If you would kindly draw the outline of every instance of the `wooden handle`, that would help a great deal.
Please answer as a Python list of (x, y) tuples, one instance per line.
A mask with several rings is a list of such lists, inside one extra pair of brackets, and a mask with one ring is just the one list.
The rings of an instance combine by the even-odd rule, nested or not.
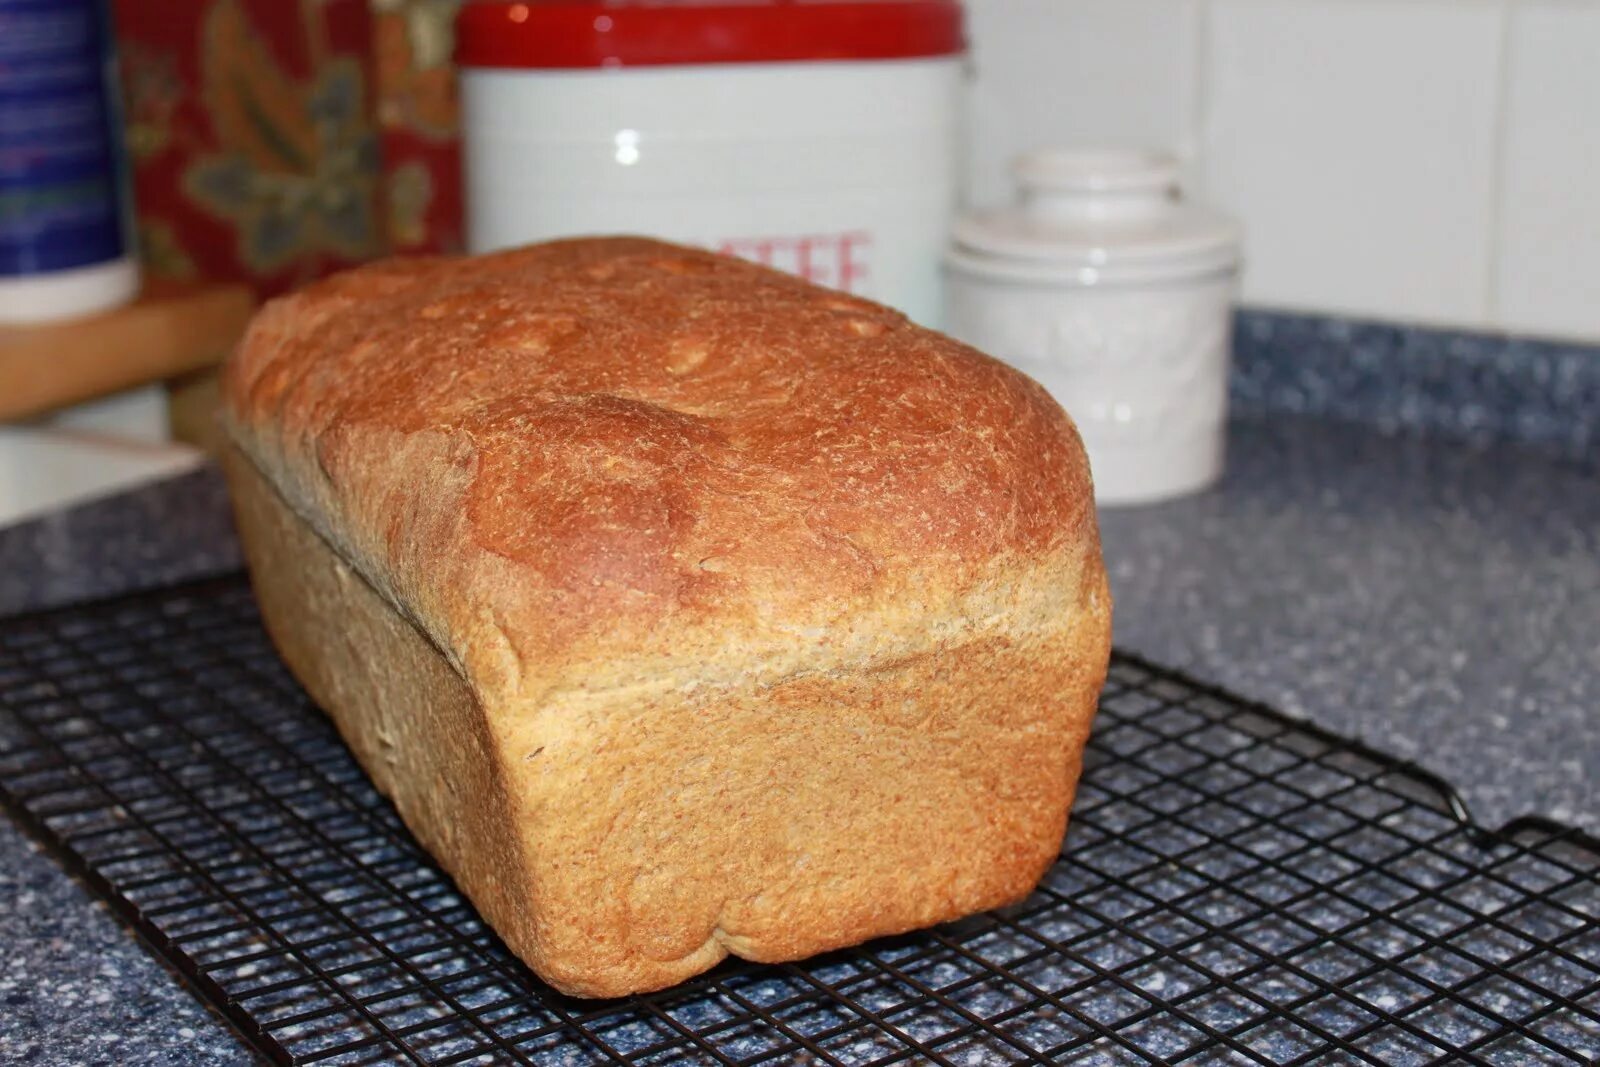
[(230, 285), (182, 290), (158, 289), (147, 293), (132, 305), (94, 317), (60, 324), (0, 328), (0, 420), (24, 418), (221, 362), (241, 336), (254, 310), (254, 296), (247, 287)]

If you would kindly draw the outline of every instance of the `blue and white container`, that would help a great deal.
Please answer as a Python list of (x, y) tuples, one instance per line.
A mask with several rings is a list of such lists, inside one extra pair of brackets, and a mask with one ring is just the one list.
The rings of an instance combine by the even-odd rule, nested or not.
[(0, 0), (0, 323), (36, 322), (92, 314), (130, 301), (137, 291), (140, 277), (133, 251), (110, 18), (104, 0)]

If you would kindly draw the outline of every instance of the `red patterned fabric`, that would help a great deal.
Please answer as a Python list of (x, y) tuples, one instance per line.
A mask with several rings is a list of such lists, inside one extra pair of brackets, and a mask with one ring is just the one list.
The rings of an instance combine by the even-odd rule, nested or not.
[(312, 0), (115, 0), (128, 138), (143, 259), (152, 278), (245, 280), (266, 296), (391, 250), (441, 250), (458, 244), (460, 203), (454, 89), (449, 37), (456, 0)]

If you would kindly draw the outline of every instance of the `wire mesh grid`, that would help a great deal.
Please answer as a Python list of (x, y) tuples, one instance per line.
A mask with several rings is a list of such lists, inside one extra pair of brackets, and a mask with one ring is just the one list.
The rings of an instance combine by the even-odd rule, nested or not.
[(943, 927), (787, 966), (728, 963), (684, 987), (624, 1001), (584, 1002), (553, 993), (513, 958), (413, 840), (270, 650), (243, 578), (231, 578), (0, 623), (0, 798), (258, 1050), (283, 1063), (897, 1063), (1586, 1063), (1600, 1055), (1600, 847), (1574, 830), (1528, 819), (1491, 834), (1474, 827), (1443, 783), (1373, 752), (1126, 655), (1112, 663), (1064, 856), (1025, 903)]

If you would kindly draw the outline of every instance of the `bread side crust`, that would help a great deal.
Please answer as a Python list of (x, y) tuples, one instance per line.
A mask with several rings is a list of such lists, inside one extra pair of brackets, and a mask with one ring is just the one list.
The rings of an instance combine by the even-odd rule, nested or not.
[(345, 563), (269, 486), (249, 459), (233, 449), (225, 462), (243, 540), (268, 629), (290, 668), (331, 716), (378, 787), (516, 954), (559, 990), (579, 996), (619, 996), (666, 987), (708, 969), (729, 953), (759, 961), (789, 960), (970, 914), (1025, 897), (1058, 853), (1105, 664), (1109, 603), (1097, 555), (1082, 547), (1012, 566), (959, 608), (965, 625), (926, 618), (921, 648), (779, 675), (759, 670), (705, 686), (680, 680), (546, 694), (538, 701), (475, 692), (437, 647)]
[(728, 954), (759, 961), (786, 961), (961, 917), (1025, 898), (1058, 855), (1107, 656), (1103, 576), (1075, 554), (1035, 561), (1007, 584), (1007, 594), (1043, 587), (1058, 593), (1064, 609), (1042, 628), (1013, 628), (1026, 611), (1003, 617), (986, 632), (931, 642), (912, 654), (796, 674), (775, 683), (558, 704), (507, 718), (506, 756), (525, 771), (511, 779), (514, 810), (526, 828), (546, 956), (535, 969), (565, 991), (609, 997), (667, 986), (698, 973)]
[(364, 770), (428, 851), (449, 871), (487, 920), (520, 955), (533, 954), (532, 894), (520, 838), (509, 818), (510, 802), (501, 758), (476, 695), (423, 633), (397, 612), (290, 509), (245, 455), (230, 446), (222, 455), (238, 528), (266, 629), (284, 661), (320, 707), (327, 711)]

